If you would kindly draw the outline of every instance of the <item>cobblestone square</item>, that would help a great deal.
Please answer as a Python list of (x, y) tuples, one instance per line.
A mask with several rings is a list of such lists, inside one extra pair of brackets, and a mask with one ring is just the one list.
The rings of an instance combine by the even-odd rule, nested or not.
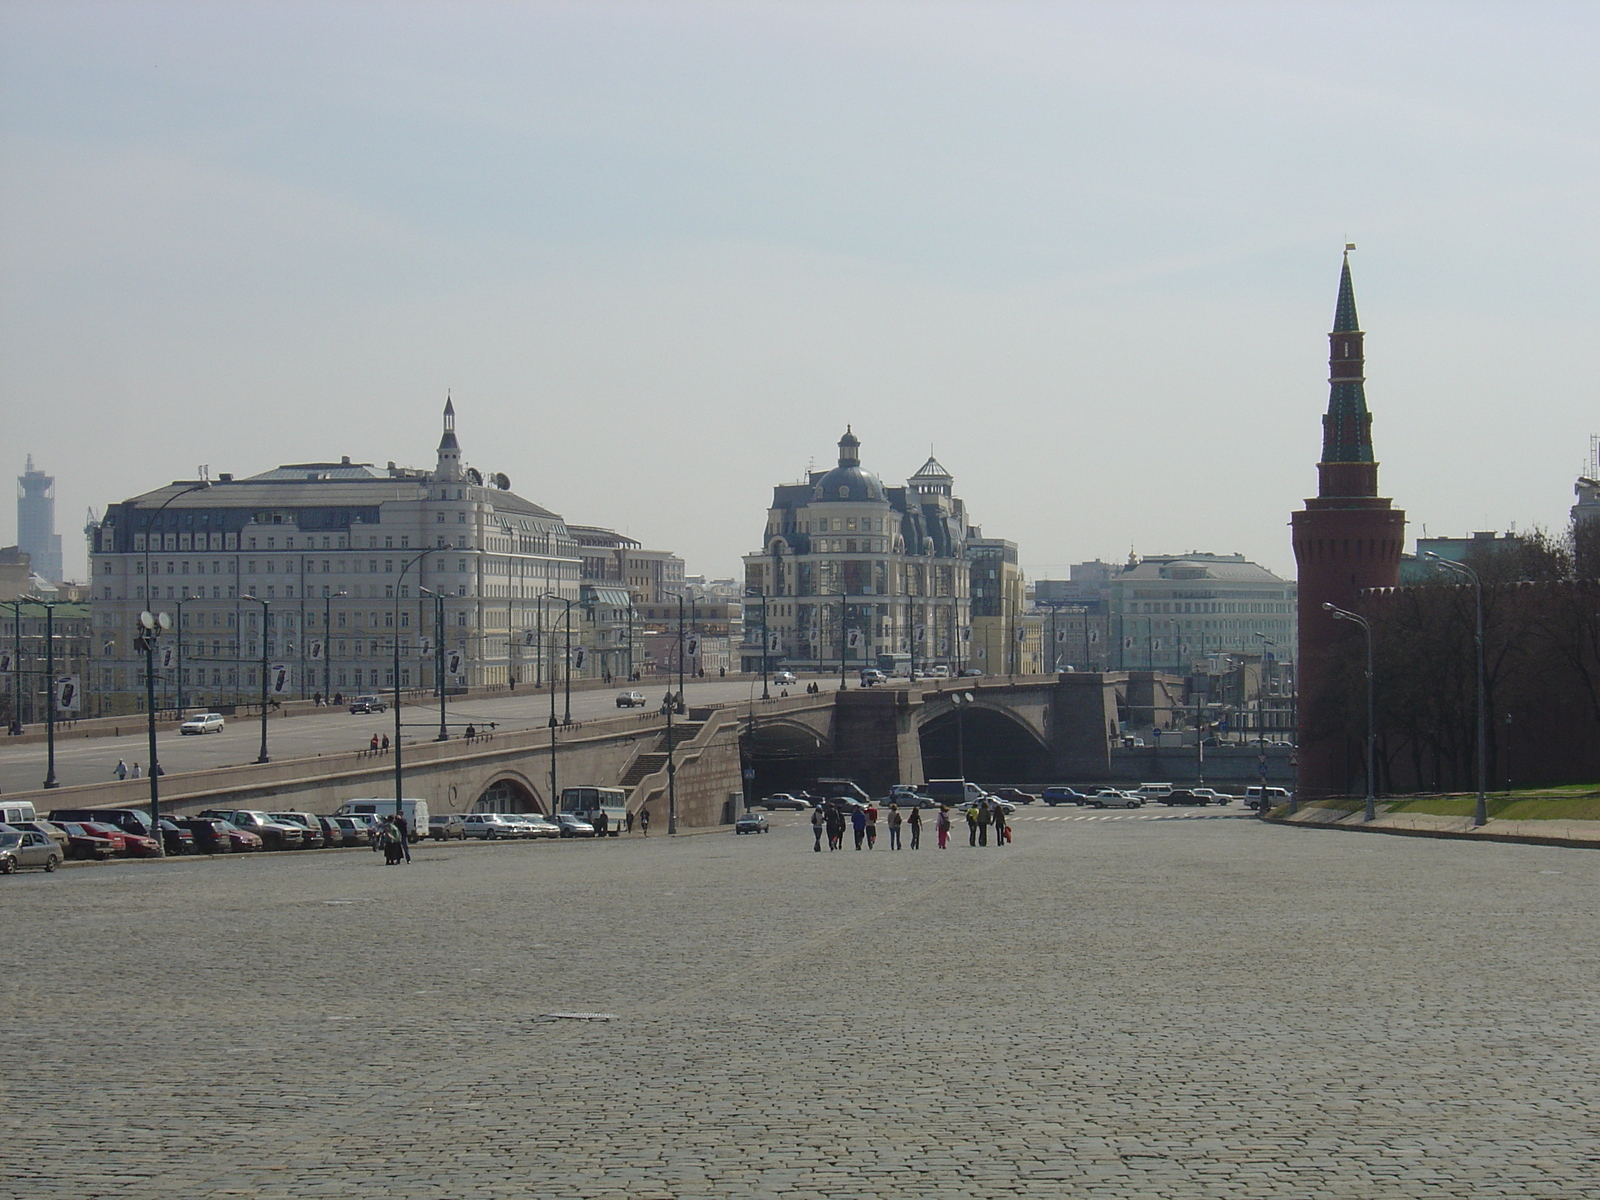
[(815, 853), (798, 817), (779, 815), (770, 834), (419, 848), (414, 866), (389, 869), (367, 851), (74, 868), (0, 880), (5, 949), (0, 1167), (17, 1197), (736, 1197), (921, 1198), (1586, 1197), (1600, 1188), (1596, 857), (1588, 851), (1269, 828), (1231, 812), (1197, 819), (1018, 820), (1011, 848), (933, 850)]

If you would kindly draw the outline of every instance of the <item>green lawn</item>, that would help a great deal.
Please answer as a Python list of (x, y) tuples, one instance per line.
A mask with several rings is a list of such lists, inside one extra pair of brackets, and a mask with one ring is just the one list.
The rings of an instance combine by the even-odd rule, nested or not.
[[(1513, 820), (1600, 820), (1600, 789), (1592, 785), (1573, 785), (1554, 788), (1521, 790), (1510, 793), (1492, 791), (1487, 798), (1490, 817)], [(1412, 812), (1454, 816), (1471, 816), (1476, 806), (1476, 793), (1424, 797), (1390, 803), (1389, 812)]]

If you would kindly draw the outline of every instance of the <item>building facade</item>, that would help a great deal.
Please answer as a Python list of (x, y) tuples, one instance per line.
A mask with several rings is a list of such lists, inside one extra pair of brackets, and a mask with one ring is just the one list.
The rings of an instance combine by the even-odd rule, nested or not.
[(1358, 742), (1364, 732), (1333, 728), (1324, 710), (1341, 638), (1360, 635), (1350, 623), (1333, 618), (1325, 604), (1351, 611), (1364, 589), (1396, 586), (1404, 543), (1405, 513), (1377, 494), (1378, 465), (1374, 455), (1370, 416), (1364, 392), (1364, 335), (1359, 326), (1347, 250), (1344, 259), (1330, 345), (1330, 396), (1323, 422), (1323, 446), (1318, 468), (1318, 494), (1292, 515), (1292, 536), (1298, 571), (1299, 686), (1297, 788), (1306, 799), (1350, 790), (1351, 737)]
[(848, 430), (839, 443), (838, 466), (826, 472), (811, 472), (805, 482), (776, 486), (760, 551), (745, 556), (746, 636), (741, 656), (744, 670), (760, 671), (763, 664), (810, 670), (853, 669), (908, 659), (914, 650), (918, 663), (964, 665), (972, 644), (965, 503), (953, 495), (953, 477), (932, 457), (901, 487), (885, 488), (877, 475), (860, 466), (859, 440)]
[(1275, 663), (1293, 663), (1299, 655), (1296, 632), (1297, 586), (1241, 556), (1193, 552), (1183, 555), (1158, 555), (1134, 559), (1111, 577), (1108, 588), (1112, 670), (1149, 670), (1188, 675), (1203, 661), (1220, 656), (1261, 657), (1265, 651)]
[[(170, 612), (175, 624), (169, 663), (158, 664), (158, 706), (175, 705), (180, 685), (188, 708), (259, 699), (262, 666), (285, 696), (464, 686), (504, 683), (532, 674), (532, 637), (554, 624), (546, 610), (561, 607), (545, 597), (580, 600), (580, 549), (560, 516), (514, 493), (505, 474), (488, 476), (463, 464), (450, 402), (432, 471), (339, 461), (291, 464), (241, 480), (224, 473), (215, 481), (181, 481), (112, 506), (91, 533), (90, 552), (97, 654), (93, 681), (112, 712), (143, 708), (145, 659), (132, 646), (140, 611)], [(542, 638), (540, 671), (547, 674), (554, 638)]]

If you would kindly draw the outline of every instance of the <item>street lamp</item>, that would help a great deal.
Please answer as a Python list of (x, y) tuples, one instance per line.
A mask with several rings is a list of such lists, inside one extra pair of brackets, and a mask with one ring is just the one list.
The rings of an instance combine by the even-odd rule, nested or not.
[(26, 601), (20, 599), (3, 602), (12, 608), (13, 614), (14, 651), (13, 656), (13, 691), (12, 732), (19, 735), (22, 731), (21, 709), (22, 665), (20, 625), (20, 605)]
[(675, 702), (666, 704), (666, 726), (669, 815), (668, 834), (675, 835), (677, 831), (677, 807), (675, 783), (676, 769), (674, 739), (672, 729), (672, 716), (677, 704), (683, 703), (683, 644), (684, 598), (682, 594), (661, 589), (666, 594), (675, 596), (678, 606), (677, 638), (678, 644), (678, 694)]
[[(1268, 647), (1276, 647), (1276, 642), (1259, 631), (1254, 631), (1253, 636), (1261, 641), (1261, 656), (1258, 674), (1258, 702), (1257, 706), (1258, 728), (1258, 739), (1260, 746), (1259, 773), (1261, 781), (1261, 805), (1258, 811), (1263, 820), (1268, 814), (1267, 786), (1266, 726), (1268, 693), (1267, 671)], [(1295, 810), (1295, 799), (1291, 793), (1290, 808), (1291, 816)]]
[(846, 671), (846, 661), (848, 632), (846, 623), (847, 615), (848, 593), (840, 593), (841, 609), (839, 638), (840, 642), (840, 691), (847, 690)]
[(963, 693), (957, 692), (951, 694), (951, 700), (956, 710), (958, 735), (958, 775), (964, 782), (966, 778), (964, 752), (964, 706), (969, 705), (974, 701), (974, 695), (970, 692)]
[(762, 700), (770, 700), (770, 693), (768, 681), (768, 660), (769, 636), (767, 620), (767, 597), (763, 589), (759, 594), (761, 602), (761, 660)]
[(158, 760), (154, 702), (155, 696), (154, 680), (155, 648), (161, 632), (171, 627), (171, 617), (164, 613), (154, 615), (148, 610), (142, 610), (139, 616), (139, 632), (135, 641), (135, 647), (144, 651), (146, 659), (146, 685), (149, 768), (148, 772), (152, 829), (155, 835), (157, 857), (164, 854), (164, 841), (159, 834), (159, 778), (161, 773)]
[[(400, 641), (400, 600), (403, 590), (402, 583), (408, 570), (422, 560), (429, 551), (423, 551), (410, 559), (403, 565), (396, 581), (392, 639), (393, 648), (394, 763), (396, 819), (400, 819), (403, 810), (402, 747)], [(408, 836), (418, 831), (407, 831)]]
[[(563, 726), (572, 725), (571, 708), (571, 671), (572, 663), (571, 624), (571, 613), (573, 601), (555, 593), (545, 593), (540, 599), (547, 598), (561, 601), (565, 606), (565, 651), (566, 661), (563, 672), (565, 696)], [(552, 693), (552, 712), (554, 704), (554, 678), (552, 673), (551, 683)], [(681, 660), (680, 662), (680, 691), (681, 689)], [(681, 627), (680, 629), (680, 656), (681, 654)]]
[(448, 740), (446, 713), (446, 690), (444, 682), (445, 669), (444, 632), (444, 594), (419, 586), (419, 594), (431, 598), (434, 602), (435, 617), (434, 626), (434, 672), (436, 687), (440, 702), (440, 717), (439, 732), (435, 740), (441, 742)]
[(1370, 822), (1375, 819), (1374, 771), (1375, 767), (1375, 723), (1373, 635), (1371, 625), (1367, 618), (1336, 606), (1329, 602), (1324, 602), (1321, 607), (1336, 620), (1350, 621), (1360, 626), (1364, 632), (1366, 649), (1366, 703), (1367, 709), (1365, 821)]
[(331, 629), (331, 599), (347, 597), (348, 593), (342, 590), (325, 596), (325, 616), (323, 642), (324, 676), (324, 686), (323, 693), (325, 702), (332, 704), (331, 681), (331, 650), (332, 646)]
[[(259, 765), (269, 763), (267, 726), (269, 661), (267, 635), (269, 627), (270, 602), (263, 598), (248, 594), (242, 598), (254, 601), (262, 605), (261, 646), (262, 650), (261, 673), (261, 738), (259, 755), (256, 761)], [(152, 723), (152, 747), (153, 743), (153, 721)]]
[[(154, 531), (159, 518), (166, 508), (174, 501), (182, 496), (196, 491), (208, 489), (211, 485), (209, 480), (203, 479), (192, 484), (186, 485), (169, 497), (154, 510), (145, 534), (144, 562), (143, 563), (147, 600), (152, 602), (159, 598), (151, 582), (152, 577), (150, 567), (151, 539), (156, 536)], [(180, 626), (179, 635), (181, 656), (181, 646), (182, 632)]]
[(1425, 551), (1423, 556), (1434, 561), (1437, 565), (1462, 573), (1472, 580), (1475, 591), (1476, 626), (1477, 712), (1477, 765), (1478, 791), (1474, 819), (1474, 826), (1484, 826), (1487, 821), (1487, 711), (1482, 580), (1477, 571), (1465, 564), (1442, 558), (1436, 552)]

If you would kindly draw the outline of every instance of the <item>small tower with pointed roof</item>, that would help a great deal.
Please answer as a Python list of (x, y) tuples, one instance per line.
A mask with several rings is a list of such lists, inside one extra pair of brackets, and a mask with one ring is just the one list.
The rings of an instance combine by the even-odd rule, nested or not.
[(455, 431), (455, 414), (453, 403), (447, 393), (447, 400), (443, 412), (443, 430), (438, 449), (437, 465), (434, 475), (435, 480), (455, 482), (462, 479), (461, 462), (461, 454)]
[(1328, 688), (1343, 639), (1358, 631), (1332, 617), (1322, 606), (1328, 602), (1346, 610), (1356, 606), (1363, 589), (1397, 586), (1406, 514), (1378, 495), (1377, 467), (1364, 388), (1364, 335), (1359, 328), (1348, 251), (1346, 247), (1330, 344), (1330, 396), (1323, 422), (1322, 452), (1318, 466), (1318, 494), (1292, 515), (1293, 546), (1298, 570), (1299, 705), (1297, 789), (1304, 799), (1364, 790), (1359, 748), (1365, 729), (1334, 729)]

